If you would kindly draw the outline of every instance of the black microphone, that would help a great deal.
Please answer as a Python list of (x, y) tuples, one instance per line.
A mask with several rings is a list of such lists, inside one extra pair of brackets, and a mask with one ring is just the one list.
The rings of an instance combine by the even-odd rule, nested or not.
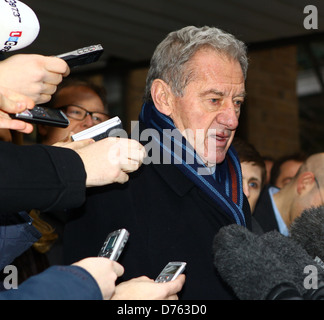
[(290, 237), (300, 244), (308, 253), (314, 260), (317, 257), (323, 261), (324, 259), (324, 206), (320, 206), (304, 210), (301, 215), (294, 220), (290, 227)]
[(260, 236), (260, 239), (267, 248), (271, 249), (285, 267), (287, 272), (289, 272), (293, 278), (293, 282), (298, 290), (306, 300), (322, 300), (324, 297), (324, 272), (320, 265), (316, 263), (303, 247), (298, 243), (292, 239), (283, 235), (276, 231), (272, 231)]
[(299, 291), (295, 284), (295, 278), (274, 252), (261, 241), (259, 236), (254, 234), (244, 227), (234, 224), (221, 228), (214, 238), (213, 246), (214, 254), (214, 264), (218, 272), (222, 278), (233, 290), (239, 299), (244, 300), (303, 300)]

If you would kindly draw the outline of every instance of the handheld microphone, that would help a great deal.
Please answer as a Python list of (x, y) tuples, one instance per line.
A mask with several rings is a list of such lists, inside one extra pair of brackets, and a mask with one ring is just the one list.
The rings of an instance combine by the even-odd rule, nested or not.
[(256, 234), (254, 234), (244, 227), (234, 224), (220, 229), (214, 239), (213, 245), (214, 253), (214, 264), (222, 279), (232, 288), (239, 299), (244, 300), (303, 300), (300, 293), (295, 284), (295, 278), (272, 250), (264, 244)]
[(19, 0), (0, 0), (0, 52), (6, 52), (18, 50), (28, 46), (35, 40), (39, 33), (40, 25), (37, 17), (33, 10)]
[(304, 210), (301, 215), (294, 220), (290, 227), (290, 237), (300, 244), (314, 260), (317, 257), (323, 261), (324, 259), (324, 206), (320, 206)]

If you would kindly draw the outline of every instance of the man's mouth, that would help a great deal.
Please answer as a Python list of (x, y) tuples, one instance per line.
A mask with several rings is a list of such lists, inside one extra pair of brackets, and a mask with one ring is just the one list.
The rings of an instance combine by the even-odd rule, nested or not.
[(219, 147), (224, 147), (227, 143), (230, 137), (230, 135), (225, 133), (218, 133), (220, 132), (209, 135), (209, 139), (213, 139), (216, 140), (216, 146)]

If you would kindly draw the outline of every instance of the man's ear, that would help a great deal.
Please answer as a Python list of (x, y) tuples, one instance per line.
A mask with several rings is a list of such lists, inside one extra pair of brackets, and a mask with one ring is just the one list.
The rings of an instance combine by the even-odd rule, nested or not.
[(308, 171), (306, 172), (301, 173), (297, 179), (297, 190), (298, 194), (302, 194), (304, 192), (310, 190), (313, 186), (314, 181), (315, 183), (315, 176), (313, 172)]
[(155, 79), (152, 84), (151, 89), (151, 94), (154, 104), (158, 111), (167, 116), (170, 116), (172, 112), (172, 105), (173, 105), (172, 101), (173, 97), (174, 97), (170, 87), (167, 83), (160, 79)]

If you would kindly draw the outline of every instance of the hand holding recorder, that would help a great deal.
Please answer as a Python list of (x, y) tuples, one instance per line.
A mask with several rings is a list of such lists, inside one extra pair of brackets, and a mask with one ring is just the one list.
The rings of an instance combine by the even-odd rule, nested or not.
[(63, 60), (56, 57), (50, 57), (34, 54), (17, 54), (6, 59), (0, 62), (0, 85), (7, 88), (18, 92), (29, 97), (37, 104), (48, 102), (51, 98), (51, 96), (56, 90), (57, 85), (61, 82), (63, 78), (69, 75), (70, 69), (67, 63)]
[(136, 278), (123, 282), (116, 286), (115, 292), (111, 299), (112, 300), (178, 300), (177, 292), (180, 292), (185, 282), (185, 275), (181, 274), (175, 280), (163, 283), (158, 283), (153, 280), (145, 276), (143, 276)]
[[(39, 93), (44, 95), (45, 93), (49, 95), (45, 100), (35, 100), (35, 97), (31, 96), (35, 101), (37, 103), (43, 103), (48, 101), (56, 90), (56, 86), (62, 81), (63, 77), (68, 75), (70, 71), (70, 68), (86, 64), (92, 63), (98, 60), (103, 52), (103, 47), (99, 44), (82, 48), (55, 56), (65, 61), (57, 62), (56, 63), (61, 64), (61, 72), (54, 64), (55, 59), (51, 61), (52, 65), (45, 66), (47, 70), (52, 73), (45, 74), (38, 80), (38, 78), (30, 78), (39, 81)], [(17, 119), (32, 123), (42, 124), (50, 126), (65, 128), (69, 125), (70, 121), (61, 110), (48, 108), (41, 106), (36, 106), (34, 109), (25, 111), (21, 113), (15, 113), (10, 116), (14, 119)], [(35, 72), (34, 77), (43, 75), (39, 70), (39, 75)], [(32, 55), (36, 58), (41, 59), (43, 56)], [(30, 59), (31, 55), (24, 55)], [(33, 94), (33, 92), (28, 91), (28, 94)], [(23, 90), (20, 86), (17, 90)], [(63, 65), (66, 68), (63, 70)], [(47, 57), (51, 59), (54, 57)], [(26, 82), (25, 86), (29, 84)], [(47, 59), (44, 56), (43, 59)], [(8, 60), (6, 60), (6, 61), (8, 65)], [(56, 77), (54, 77), (56, 72)]]
[(11, 119), (9, 115), (11, 113), (15, 113), (20, 112), (24, 110), (29, 109), (34, 107), (34, 103), (32, 99), (28, 97), (22, 95), (16, 92), (6, 88), (0, 87), (0, 128), (7, 129), (16, 130), (23, 133), (31, 133), (33, 129), (32, 125), (22, 121)]
[(91, 63), (97, 61), (104, 50), (100, 44), (87, 47), (78, 49), (74, 51), (59, 55), (57, 57), (51, 56), (51, 57), (35, 54), (18, 54), (10, 57), (0, 62), (0, 86), (2, 86), (16, 91), (33, 99), (36, 105), (48, 102), (51, 98), (51, 96), (56, 90), (57, 85), (70, 73), (70, 67), (74, 67), (79, 65)]
[(104, 300), (109, 300), (115, 291), (115, 282), (118, 277), (122, 276), (124, 272), (124, 268), (118, 263), (114, 261), (107, 259), (98, 257), (98, 258), (92, 257), (94, 258), (87, 258), (77, 262), (72, 265), (74, 265), (82, 268), (88, 271), (96, 281), (99, 287)]
[(78, 149), (76, 151), (82, 159), (87, 173), (87, 178), (86, 183), (87, 187), (98, 186), (116, 182), (119, 183), (123, 183), (127, 182), (129, 178), (128, 173), (135, 171), (141, 166), (146, 155), (145, 148), (138, 141), (131, 139), (109, 137), (86, 146), (86, 147)]
[[(185, 276), (180, 274), (185, 270), (186, 263), (182, 262), (169, 262), (164, 268), (155, 281), (145, 276), (136, 278), (123, 282), (116, 287), (116, 291), (111, 300), (178, 300), (177, 293), (181, 290), (185, 280)], [(109, 233), (98, 255), (98, 256), (107, 258), (110, 260), (117, 261), (122, 252), (129, 237), (129, 232), (125, 229), (119, 229), (110, 233)]]

